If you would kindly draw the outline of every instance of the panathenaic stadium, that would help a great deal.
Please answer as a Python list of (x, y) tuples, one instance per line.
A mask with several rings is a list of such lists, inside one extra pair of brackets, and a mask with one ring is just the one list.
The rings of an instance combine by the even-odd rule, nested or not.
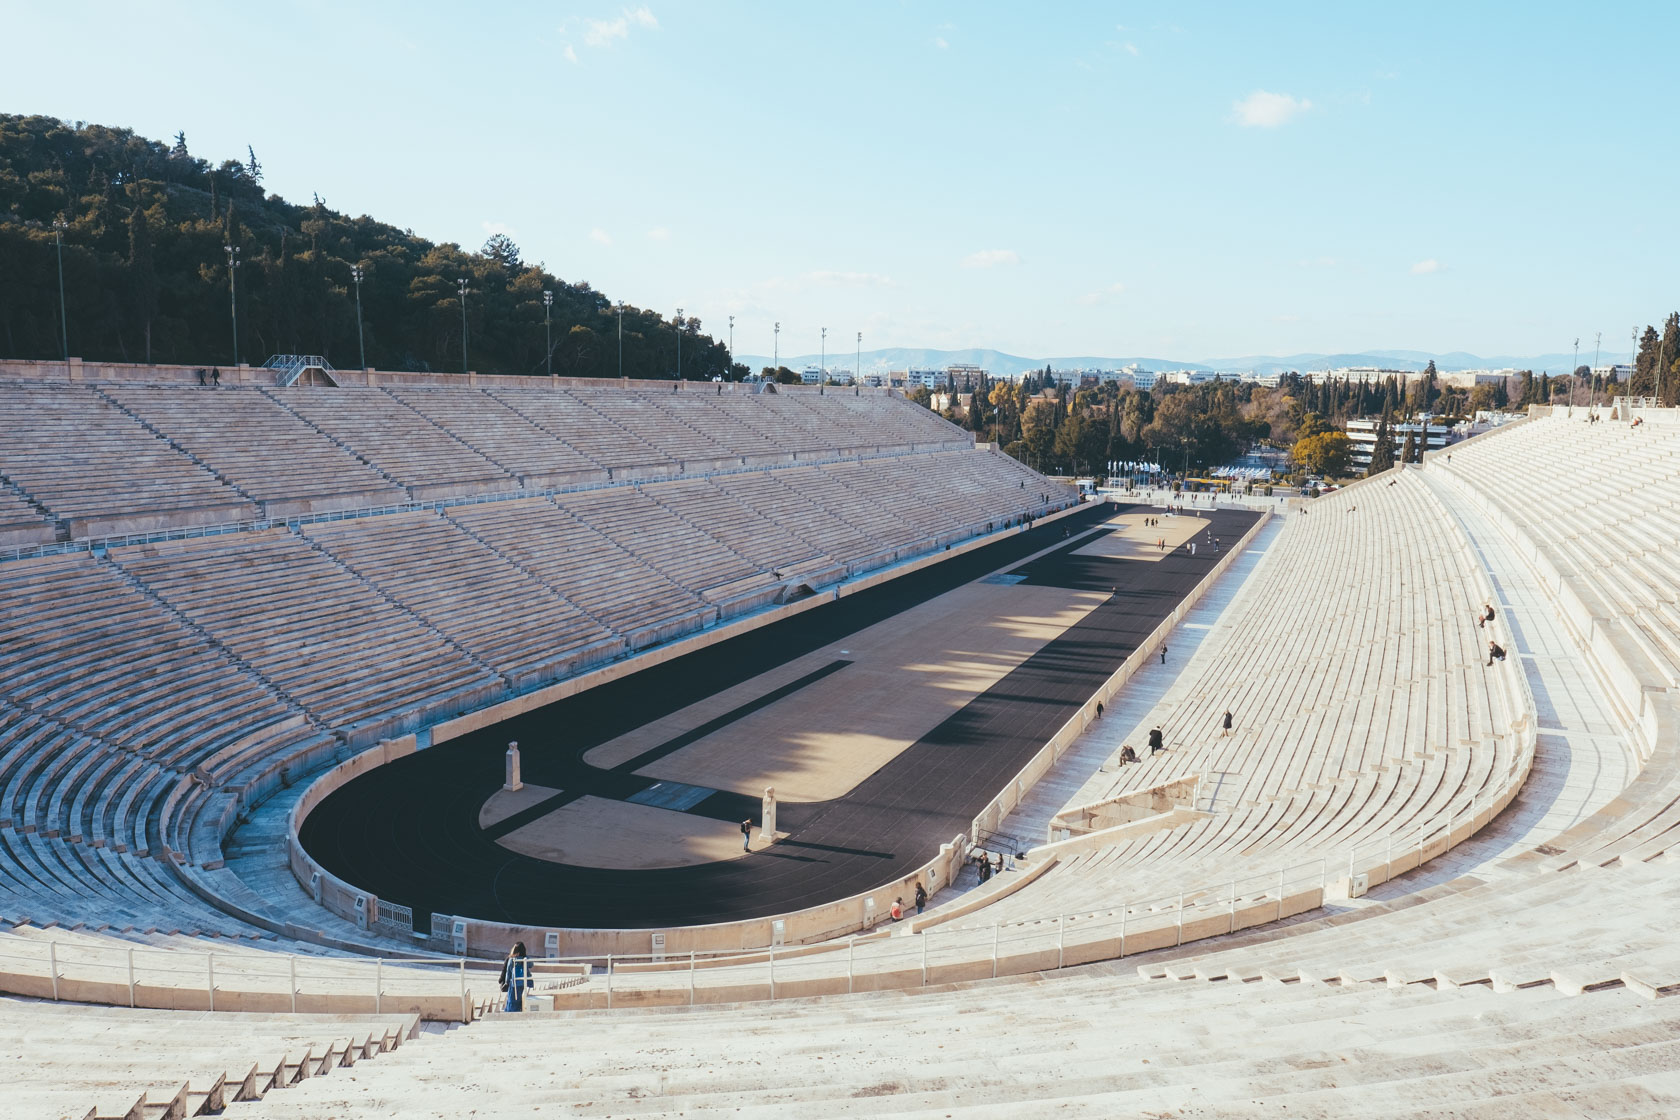
[[(1680, 423), (1671, 409), (1547, 410), (1318, 499), (1085, 500), (889, 391), (368, 373), (284, 387), (245, 367), (208, 389), (183, 368), (0, 362), (0, 1101), (7, 1116), (70, 1118), (548, 1115), (802, 1117), (1655, 1117), (1680, 1115), (1680, 955), (1672, 838), (1680, 835)], [(522, 1012), (506, 1011), (502, 963), (521, 941), (532, 973)]]

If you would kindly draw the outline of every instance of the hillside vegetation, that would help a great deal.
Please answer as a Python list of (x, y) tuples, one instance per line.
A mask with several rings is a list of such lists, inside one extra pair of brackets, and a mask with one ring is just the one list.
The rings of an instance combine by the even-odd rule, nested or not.
[[(54, 223), (61, 222), (69, 352), (86, 360), (203, 364), (232, 362), (228, 244), (241, 250), (236, 276), (240, 358), (257, 365), (273, 353), (316, 353), (343, 368), (359, 365), (353, 265), (363, 266), (361, 293), (367, 364), (383, 369), (459, 371), (463, 363), (459, 279), (467, 279), (467, 344), (469, 366), (482, 373), (539, 374), (546, 372), (543, 291), (552, 291), (553, 373), (571, 376), (618, 375), (617, 314), (610, 299), (584, 282), (567, 282), (521, 260), (517, 245), (498, 235), (478, 251), (436, 243), (368, 216), (348, 217), (319, 201), (300, 206), (265, 191), (257, 155), (213, 165), (189, 152), (184, 134), (165, 144), (123, 129), (36, 116), (0, 115), (0, 351), (13, 358), (57, 358), (62, 352)], [(679, 323), (650, 311), (627, 307), (623, 319), (623, 373), (636, 379), (673, 376), (680, 328), (684, 377), (708, 379), (727, 370), (727, 348), (703, 333), (695, 317)]]

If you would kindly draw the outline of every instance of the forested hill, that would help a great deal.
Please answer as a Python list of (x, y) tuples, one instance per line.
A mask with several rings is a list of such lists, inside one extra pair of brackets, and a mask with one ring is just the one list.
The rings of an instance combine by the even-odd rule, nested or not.
[[(571, 377), (618, 375), (617, 312), (608, 297), (583, 282), (568, 283), (522, 261), (514, 243), (498, 235), (477, 252), (430, 241), (367, 216), (349, 217), (320, 203), (297, 205), (265, 192), (257, 156), (213, 164), (190, 153), (184, 135), (164, 144), (121, 129), (34, 116), (0, 115), (0, 355), (21, 358), (57, 358), (61, 352), (55, 225), (61, 219), (69, 353), (87, 360), (201, 364), (232, 362), (227, 244), (236, 246), (240, 358), (257, 365), (274, 353), (321, 353), (339, 368), (359, 365), (353, 265), (363, 267), (361, 294), (367, 363), (381, 369), (459, 371), (463, 365), (459, 279), (466, 279), (468, 363), (479, 373), (538, 374), (545, 372), (544, 290), (552, 291), (553, 372)], [(677, 321), (628, 307), (623, 316), (623, 371), (632, 378), (671, 377), (677, 364)], [(727, 352), (690, 318), (681, 323), (683, 376), (706, 379), (726, 371)]]

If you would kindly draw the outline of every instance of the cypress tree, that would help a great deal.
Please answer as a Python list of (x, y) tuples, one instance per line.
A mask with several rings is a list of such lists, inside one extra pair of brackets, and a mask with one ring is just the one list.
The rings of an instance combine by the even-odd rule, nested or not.
[(1369, 467), (1365, 477), (1372, 477), (1392, 468), (1394, 464), (1394, 440), (1388, 413), (1386, 409), (1379, 422)]

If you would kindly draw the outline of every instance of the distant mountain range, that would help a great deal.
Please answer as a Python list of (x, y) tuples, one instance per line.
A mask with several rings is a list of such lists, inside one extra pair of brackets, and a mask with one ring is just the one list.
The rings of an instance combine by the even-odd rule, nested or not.
[[(1284, 356), (1260, 355), (1194, 361), (1157, 357), (1109, 357), (1087, 356), (1024, 357), (989, 349), (944, 350), (904, 348), (888, 348), (862, 352), (862, 370), (941, 368), (953, 364), (975, 364), (996, 375), (1007, 376), (1043, 369), (1047, 363), (1056, 369), (1117, 369), (1134, 363), (1147, 370), (1193, 369), (1235, 373), (1245, 371), (1267, 374), (1293, 370), (1304, 371), (1351, 367), (1373, 367), (1403, 370), (1423, 370), (1432, 359), (1440, 371), (1511, 368), (1558, 373), (1572, 369), (1573, 354), (1560, 353), (1525, 356), (1480, 356), (1465, 352), (1434, 353), (1409, 350), (1374, 350), (1352, 353), (1302, 353)], [(781, 363), (795, 370), (819, 364), (820, 354), (797, 354), (782, 358)], [(851, 369), (858, 355), (835, 352), (826, 356), (830, 369)], [(772, 363), (769, 356), (741, 354), (736, 359), (755, 371)], [(1617, 353), (1601, 352), (1599, 362), (1626, 361)], [(1580, 361), (1591, 364), (1591, 352), (1582, 354)]]

